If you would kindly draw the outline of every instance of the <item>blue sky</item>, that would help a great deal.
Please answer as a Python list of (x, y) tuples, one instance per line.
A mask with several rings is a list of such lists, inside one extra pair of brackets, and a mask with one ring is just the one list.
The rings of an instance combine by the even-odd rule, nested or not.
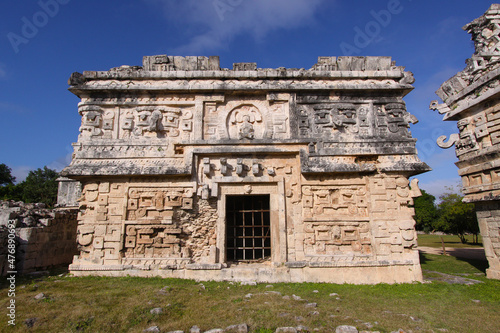
[(123, 65), (141, 65), (143, 56), (159, 54), (180, 55), (220, 55), (222, 67), (232, 68), (232, 62), (257, 62), (260, 68), (311, 68), (320, 56), (391, 56), (396, 63), (415, 74), (415, 89), (405, 99), (408, 110), (419, 119), (419, 123), (412, 126), (411, 131), (418, 141), (419, 156), (432, 167), (433, 171), (419, 176), (420, 187), (435, 195), (442, 193), (445, 186), (459, 184), (454, 149), (442, 150), (435, 143), (438, 136), (457, 132), (455, 122), (442, 122), (442, 116), (428, 109), (431, 100), (438, 99), (434, 92), (443, 82), (465, 67), (465, 60), (473, 54), (473, 46), (470, 37), (461, 27), (484, 13), (492, 3), (484, 0), (447, 0), (441, 1), (419, 0), (356, 0), (352, 1), (330, 0), (134, 0), (109, 1), (85, 0), (52, 0), (30, 1), (5, 0), (0, 3), (0, 162), (9, 165), (19, 182), (29, 171), (46, 165), (59, 170), (70, 162), (71, 144), (77, 140), (80, 117), (77, 111), (78, 98), (68, 91), (67, 81), (72, 71), (105, 70)]

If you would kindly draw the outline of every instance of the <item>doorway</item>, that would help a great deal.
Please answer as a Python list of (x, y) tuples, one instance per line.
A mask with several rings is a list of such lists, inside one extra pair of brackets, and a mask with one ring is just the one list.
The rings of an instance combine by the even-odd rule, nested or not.
[(228, 261), (241, 261), (252, 262), (268, 260), (271, 256), (271, 237), (270, 214), (270, 195), (232, 195), (226, 197), (226, 257)]

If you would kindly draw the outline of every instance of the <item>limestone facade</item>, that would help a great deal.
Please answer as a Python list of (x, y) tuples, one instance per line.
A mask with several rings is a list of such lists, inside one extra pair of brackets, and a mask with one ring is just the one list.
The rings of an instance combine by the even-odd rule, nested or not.
[(417, 180), (409, 181), (409, 177), (430, 170), (418, 157), (408, 125), (417, 121), (406, 109), (403, 97), (412, 90), (413, 76), (387, 57), (323, 57), (310, 69), (258, 69), (256, 63), (235, 63), (232, 69), (220, 68), (218, 57), (177, 57), (161, 55), (144, 57), (143, 66), (123, 66), (104, 72), (73, 73), (69, 81), (70, 90), (81, 99), (78, 108), (82, 121), (73, 159), (62, 175), (80, 182), (82, 191), (79, 206), (77, 238), (80, 254), (74, 258), (70, 271), (77, 276), (93, 274), (178, 277), (206, 280), (378, 283), (412, 282), (422, 280), (413, 217), (412, 198), (419, 195)]
[(444, 121), (457, 121), (458, 134), (452, 134), (448, 140), (445, 135), (438, 139), (438, 145), (443, 148), (451, 148), (454, 144), (458, 160), (457, 164), (463, 184), (464, 201), (475, 203), (477, 215), (486, 255), (490, 266), (486, 275), (491, 278), (500, 279), (500, 122), (500, 4), (493, 4), (484, 15), (463, 27), (464, 30), (470, 33), (475, 44), (475, 52), (472, 57), (468, 59), (466, 68), (444, 83), (436, 93), (444, 103), (440, 104), (436, 101), (431, 102), (431, 108), (444, 115)]

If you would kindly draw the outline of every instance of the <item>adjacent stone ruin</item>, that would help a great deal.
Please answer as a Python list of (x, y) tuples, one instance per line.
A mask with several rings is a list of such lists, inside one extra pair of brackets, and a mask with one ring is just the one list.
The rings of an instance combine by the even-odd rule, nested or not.
[(77, 108), (83, 119), (73, 159), (61, 174), (82, 184), (82, 195), (79, 204), (77, 241), (80, 251), (69, 268), (74, 275), (151, 276), (190, 278), (205, 280), (378, 283), (422, 281), (413, 217), (412, 198), (420, 194), (415, 178), (410, 185), (409, 177), (428, 171), (429, 167), (418, 159), (409, 125), (418, 122), (406, 109), (403, 97), (412, 90), (413, 76), (387, 57), (323, 57), (310, 69), (258, 69), (256, 63), (235, 63), (233, 69), (220, 68), (218, 57), (183, 57), (160, 55), (144, 57), (143, 66), (123, 66), (104, 72), (73, 73), (69, 81), (70, 91), (82, 99)]
[(471, 58), (466, 61), (467, 67), (443, 84), (436, 93), (445, 102), (441, 104), (436, 101), (431, 102), (431, 108), (444, 115), (444, 121), (456, 121), (460, 133), (451, 135), (449, 139), (443, 136), (438, 139), (438, 145), (442, 148), (449, 148), (455, 145), (456, 153), (459, 160), (456, 164), (459, 169), (459, 174), (462, 178), (465, 202), (475, 203), (477, 215), (486, 255), (490, 266), (486, 273), (489, 278), (500, 279), (500, 4), (493, 4), (484, 15), (463, 27), (464, 30), (471, 34), (475, 45), (475, 52)]
[[(0, 201), (0, 256), (0, 269), (1, 275), (5, 275), (8, 271), (17, 271), (20, 275), (57, 266), (68, 265), (72, 262), (73, 256), (78, 253), (76, 241), (77, 222), (76, 218), (77, 213), (75, 209), (64, 209), (54, 210), (45, 208), (45, 204), (33, 204), (11, 201)], [(15, 221), (15, 269), (10, 268), (8, 264), (7, 241), (9, 234), (7, 228), (9, 220)]]

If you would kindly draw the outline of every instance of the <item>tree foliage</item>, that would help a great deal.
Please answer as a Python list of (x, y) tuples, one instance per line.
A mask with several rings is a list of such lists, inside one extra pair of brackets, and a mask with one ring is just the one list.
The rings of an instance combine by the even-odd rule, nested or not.
[(45, 166), (43, 169), (39, 168), (33, 171), (30, 171), (25, 180), (18, 184), (8, 183), (7, 185), (0, 187), (0, 199), (5, 200), (9, 200), (22, 201), (28, 203), (43, 203), (52, 208), (56, 203), (57, 199), (57, 193), (58, 185), (56, 180), (59, 174), (54, 170), (50, 169)]
[(435, 202), (436, 199), (433, 195), (429, 194), (424, 190), (422, 190), (422, 195), (414, 199), (415, 217), (416, 225), (416, 229), (422, 231), (429, 232), (434, 229), (433, 225), (438, 218), (438, 211)]
[(454, 193), (446, 193), (440, 196), (441, 203), (438, 205), (439, 217), (436, 223), (436, 229), (444, 232), (458, 235), (462, 243), (466, 243), (465, 235), (470, 233), (476, 236), (476, 243), (477, 241), (477, 234), (479, 233), (479, 229), (474, 204), (462, 202), (464, 196)]
[(16, 179), (11, 173), (13, 171), (7, 165), (2, 163), (1, 165), (0, 163), (0, 186), (10, 185), (14, 184), (14, 183)]
[(448, 191), (439, 197), (440, 202), (437, 206), (435, 203), (435, 197), (422, 190), (422, 196), (414, 199), (415, 217), (417, 230), (432, 231), (440, 231), (445, 233), (457, 235), (463, 244), (467, 242), (465, 234), (473, 234), (474, 243), (478, 243), (478, 238), (479, 228), (474, 204), (466, 203), (463, 202), (463, 196), (454, 192), (452, 188), (447, 188)]
[(45, 203), (47, 206), (52, 207), (56, 204), (58, 184), (56, 180), (59, 174), (54, 170), (50, 169), (45, 166), (43, 169), (40, 168), (34, 171), (30, 171), (27, 177), (20, 185), (22, 185), (23, 201), (27, 203), (33, 203), (38, 202)]

